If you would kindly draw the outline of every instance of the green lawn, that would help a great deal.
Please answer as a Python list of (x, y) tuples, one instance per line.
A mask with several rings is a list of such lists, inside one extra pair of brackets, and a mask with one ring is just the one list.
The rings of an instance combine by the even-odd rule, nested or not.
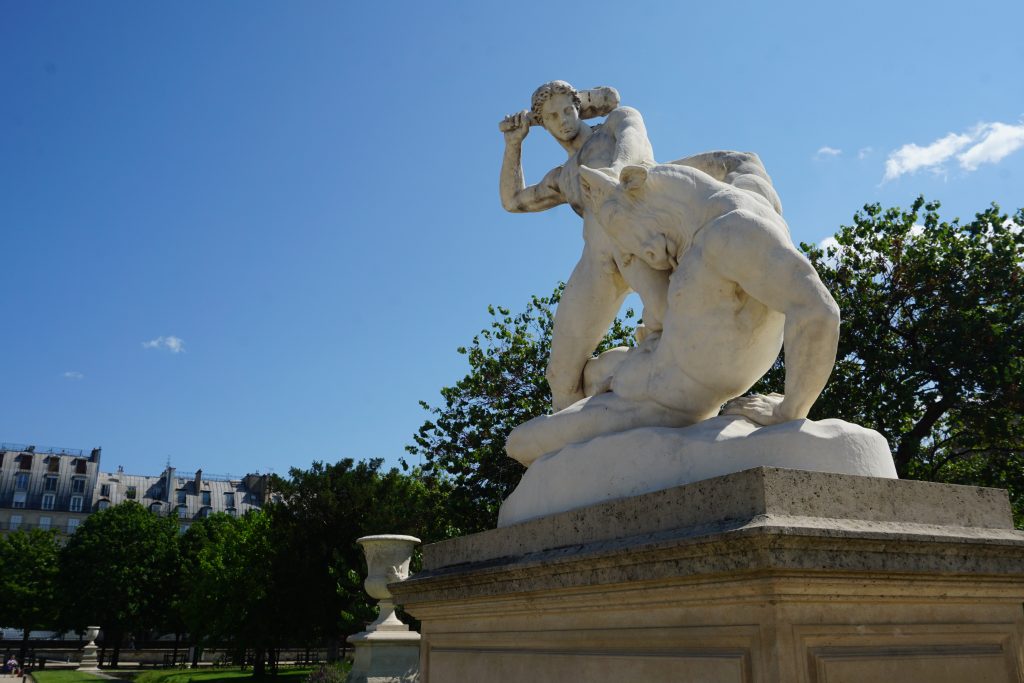
[[(134, 677), (134, 683), (301, 683), (313, 669), (307, 668), (296, 668), (280, 669), (276, 677), (268, 675), (257, 679), (253, 677), (251, 668), (246, 670), (226, 668), (188, 670), (176, 669), (147, 671)], [(57, 681), (53, 683), (74, 683), (70, 681)], [(36, 683), (51, 683), (48, 681), (39, 681)], [(118, 675), (113, 671), (109, 671), (113, 675)]]
[(32, 671), (32, 675), (37, 683), (93, 683), (106, 680), (97, 676), (87, 673), (74, 670), (51, 670), (37, 669)]

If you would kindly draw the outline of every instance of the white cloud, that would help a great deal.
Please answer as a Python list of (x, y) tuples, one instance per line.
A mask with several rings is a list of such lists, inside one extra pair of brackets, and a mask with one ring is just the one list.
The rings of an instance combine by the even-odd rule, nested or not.
[(142, 347), (146, 349), (157, 349), (164, 348), (174, 354), (180, 353), (185, 351), (183, 339), (173, 336), (161, 336), (151, 340), (142, 342)]
[(842, 154), (842, 150), (828, 146), (823, 146), (817, 150), (815, 157), (819, 159), (823, 158), (832, 157), (836, 157)]
[(858, 150), (858, 159), (863, 160), (873, 152), (873, 148), (869, 146), (868, 147), (864, 147)]
[(983, 124), (976, 128), (976, 137), (979, 141), (957, 157), (960, 165), (964, 170), (973, 171), (982, 163), (997, 163), (1011, 153), (1024, 146), (1024, 123), (1010, 125), (998, 122)]
[(84, 379), (84, 374), (78, 371), (72, 371), (74, 370), (63, 373), (63, 377), (67, 379), (76, 381)]
[(966, 133), (950, 133), (926, 146), (919, 146), (913, 143), (901, 146), (887, 157), (883, 182), (923, 169), (942, 172), (944, 163), (955, 157), (960, 167), (966, 171), (974, 171), (982, 163), (997, 163), (1010, 154), (1024, 146), (1024, 123), (1014, 124), (993, 122), (979, 124)]
[(889, 155), (886, 165), (884, 180), (891, 180), (907, 173), (913, 173), (922, 168), (933, 168), (940, 165), (972, 142), (972, 136), (950, 133), (927, 146), (922, 147), (912, 143), (904, 145)]

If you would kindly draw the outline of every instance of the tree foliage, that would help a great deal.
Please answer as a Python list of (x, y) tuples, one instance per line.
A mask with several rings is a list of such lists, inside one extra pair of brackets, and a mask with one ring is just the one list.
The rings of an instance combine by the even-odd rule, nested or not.
[(178, 529), (175, 519), (154, 515), (137, 503), (130, 501), (90, 515), (70, 538), (60, 553), (59, 587), (62, 621), (79, 631), (91, 624), (102, 625), (108, 643), (113, 643), (114, 652), (110, 662), (116, 665), (121, 639), (128, 632), (145, 630), (162, 620), (161, 612), (168, 608), (178, 570)]
[[(550, 297), (533, 297), (522, 313), (514, 314), (508, 308), (492, 306), (487, 311), (493, 319), (490, 325), (474, 337), (468, 347), (460, 347), (457, 352), (466, 356), (470, 368), (468, 374), (454, 385), (441, 390), (443, 405), (435, 407), (421, 401), (421, 406), (434, 416), (421, 426), (407, 452), (421, 458), (423, 471), (429, 474), (445, 473), (451, 477), (452, 490), (447, 500), (447, 511), (451, 526), (448, 534), (454, 536), (494, 527), (500, 504), (518, 483), (525, 468), (504, 455), (504, 444), (513, 427), (550, 410), (551, 392), (544, 375), (548, 357), (555, 310), (563, 288), (561, 284)], [(617, 318), (597, 351), (632, 344), (633, 328)], [(632, 311), (626, 311), (626, 320), (633, 317)]]
[(301, 606), (299, 623), (292, 624), (293, 633), (304, 633), (309, 638), (336, 642), (343, 636), (359, 632), (375, 615), (375, 603), (366, 595), (362, 585), (365, 572), (363, 553), (356, 540), (362, 536), (385, 533), (410, 534), (428, 542), (445, 537), (446, 523), (443, 509), (446, 489), (442, 482), (415, 472), (410, 476), (393, 469), (384, 472), (381, 459), (360, 462), (344, 459), (334, 464), (315, 462), (309, 470), (291, 469), (288, 478), (276, 480), (275, 485), (283, 500), (272, 508), (276, 527), (292, 550), (279, 590), (291, 591), (291, 602)]
[(58, 544), (55, 532), (38, 529), (13, 531), (5, 537), (0, 537), (0, 624), (17, 627), (23, 631), (22, 645), (18, 659), (24, 661), (28, 635), (31, 630), (46, 628), (55, 622), (57, 611), (55, 588), (58, 566)]
[[(1009, 488), (1019, 520), (1024, 512), (1024, 399), (1024, 253), (1024, 209), (1011, 218), (994, 205), (968, 222), (941, 220), (938, 203), (918, 198), (908, 210), (868, 205), (835, 235), (835, 243), (825, 247), (801, 245), (841, 308), (843, 318), (837, 361), (831, 380), (811, 412), (811, 418), (837, 417), (878, 430), (889, 442), (901, 477)], [(785, 360), (781, 359), (755, 390), (781, 391)]]

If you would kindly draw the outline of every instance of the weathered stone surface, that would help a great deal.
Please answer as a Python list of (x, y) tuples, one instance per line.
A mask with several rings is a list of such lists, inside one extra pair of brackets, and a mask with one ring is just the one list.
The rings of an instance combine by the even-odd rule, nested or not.
[(840, 420), (796, 420), (764, 427), (740, 416), (722, 415), (685, 428), (643, 428), (595, 438), (580, 444), (574, 444), (536, 460), (524, 474), (518, 487), (501, 506), (498, 527), (610, 500), (651, 492), (761, 466), (889, 478), (897, 477), (889, 446), (880, 433)]
[(508, 681), (751, 681), (777, 683), (835, 681), (1020, 681), (1024, 676), (1021, 642), (1024, 629), (1024, 534), (1013, 529), (1007, 495), (999, 490), (811, 472), (762, 468), (591, 507), (425, 547), (425, 571), (391, 588), (399, 604), (422, 621), (421, 680), (427, 683), (474, 680)]
[(570, 548), (574, 553), (600, 542), (630, 543), (632, 538), (660, 534), (676, 537), (690, 537), (769, 524), (785, 518), (804, 518), (809, 528), (824, 525), (839, 534), (845, 529), (865, 530), (873, 526), (892, 530), (894, 524), (942, 535), (977, 535), (977, 529), (1002, 529), (1014, 535), (1009, 502), (1004, 490), (863, 477), (839, 474), (761, 467), (642, 495), (608, 502), (430, 545), (424, 548), (424, 570), (431, 571), (462, 564), (521, 557), (532, 553)]

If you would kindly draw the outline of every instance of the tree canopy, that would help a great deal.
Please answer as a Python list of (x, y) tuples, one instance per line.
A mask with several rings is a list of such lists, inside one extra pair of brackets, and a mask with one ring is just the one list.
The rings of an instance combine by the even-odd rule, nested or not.
[(0, 624), (18, 627), (24, 633), (18, 661), (24, 661), (27, 642), (30, 630), (45, 628), (54, 623), (57, 615), (57, 602), (55, 590), (58, 567), (58, 541), (55, 531), (36, 529), (27, 531), (22, 529), (12, 532), (5, 537), (0, 537)]
[(90, 624), (100, 624), (114, 648), (111, 662), (116, 665), (121, 639), (125, 633), (149, 627), (162, 619), (161, 612), (171, 604), (179, 565), (178, 544), (178, 527), (175, 519), (154, 515), (137, 503), (129, 501), (90, 515), (69, 539), (60, 556), (59, 584), (62, 622), (80, 631)]
[[(877, 204), (868, 205), (825, 246), (800, 245), (841, 308), (843, 318), (836, 366), (828, 385), (810, 413), (812, 419), (837, 417), (875, 429), (888, 439), (900, 477), (1008, 488), (1019, 522), (1024, 521), (1024, 327), (1024, 209), (1011, 218), (994, 205), (966, 222), (941, 220), (938, 203), (918, 198), (909, 209), (883, 209)], [(755, 390), (781, 391), (785, 360), (781, 359)]]
[[(433, 407), (421, 400), (421, 406), (434, 415), (418, 431), (407, 452), (422, 459), (422, 470), (428, 474), (443, 474), (451, 478), (452, 489), (446, 500), (446, 512), (451, 526), (449, 535), (459, 535), (495, 527), (500, 502), (511, 493), (521, 478), (524, 467), (504, 455), (505, 442), (513, 427), (550, 410), (551, 392), (544, 375), (548, 357), (555, 310), (564, 285), (559, 285), (550, 297), (533, 297), (522, 313), (512, 314), (509, 308), (492, 306), (487, 309), (493, 319), (490, 325), (474, 337), (468, 347), (459, 347), (458, 353), (466, 356), (470, 367), (469, 372), (453, 386), (441, 389), (442, 406)], [(617, 318), (597, 350), (633, 344), (633, 328), (627, 323), (634, 315), (631, 310), (626, 312), (625, 320)]]

